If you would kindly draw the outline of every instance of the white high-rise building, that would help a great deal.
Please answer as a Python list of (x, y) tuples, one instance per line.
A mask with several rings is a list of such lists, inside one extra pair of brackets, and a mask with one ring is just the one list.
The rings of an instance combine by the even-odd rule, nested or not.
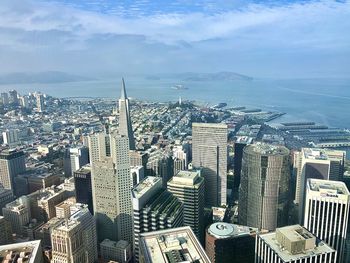
[(201, 174), (205, 179), (205, 202), (206, 206), (215, 206), (226, 205), (227, 201), (227, 145), (227, 124), (205, 123), (192, 123), (192, 130), (193, 167), (201, 170)]
[(75, 171), (79, 170), (82, 166), (88, 164), (89, 162), (89, 152), (88, 148), (83, 146), (84, 147), (80, 147), (72, 148), (70, 150), (71, 172), (72, 176), (73, 175)]
[(114, 241), (125, 240), (131, 244), (133, 239), (132, 226), (132, 218), (131, 183), (130, 170), (129, 147), (129, 142), (127, 137), (116, 134), (111, 135), (102, 134), (98, 135), (94, 135), (90, 137), (90, 143), (92, 175), (92, 190), (94, 213), (97, 220), (97, 226), (99, 241), (103, 241), (105, 239), (109, 239)]
[(97, 133), (95, 134), (89, 135), (88, 140), (89, 156), (90, 164), (91, 164), (96, 161), (99, 161), (105, 157), (108, 156), (110, 157), (110, 135), (105, 133)]
[(45, 109), (44, 98), (43, 94), (37, 93), (39, 94), (36, 94), (37, 110), (39, 112), (43, 112)]
[(327, 149), (307, 148), (302, 148), (301, 151), (294, 152), (294, 164), (293, 162), (294, 173), (296, 177), (296, 181), (295, 204), (303, 204), (303, 200), (305, 192), (305, 187), (307, 179), (311, 178), (327, 180), (341, 180), (344, 170), (344, 166), (345, 152), (343, 151)]
[(275, 229), (277, 231), (264, 234), (262, 233), (257, 235), (255, 249), (255, 263), (337, 263), (337, 254), (335, 250), (304, 228), (299, 225), (294, 225)]
[(312, 233), (332, 247), (337, 250), (339, 262), (342, 262), (343, 257), (348, 224), (350, 198), (350, 194), (346, 186), (343, 182), (312, 179), (308, 179), (306, 187), (305, 207), (304, 214), (304, 226)]
[(3, 105), (5, 106), (9, 104), (9, 98), (8, 93), (4, 92), (2, 93), (1, 94), (1, 100)]
[(9, 147), (13, 147), (18, 145), (20, 141), (19, 140), (19, 130), (17, 129), (10, 129), (12, 130), (7, 130), (2, 133), (3, 139), (4, 144), (8, 145)]
[(20, 103), (23, 108), (29, 108), (29, 103), (28, 96), (23, 96), (21, 97), (20, 98)]

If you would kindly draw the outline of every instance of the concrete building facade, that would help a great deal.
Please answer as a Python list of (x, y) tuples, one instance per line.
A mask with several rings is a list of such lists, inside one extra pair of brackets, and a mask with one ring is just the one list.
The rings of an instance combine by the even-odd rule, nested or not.
[(204, 212), (204, 179), (200, 175), (200, 171), (180, 171), (167, 183), (167, 189), (183, 203), (184, 207), (184, 226), (190, 226), (196, 235), (199, 240), (204, 240), (203, 236), (204, 228), (204, 224), (203, 220)]
[(228, 132), (226, 124), (200, 123), (192, 123), (192, 143), (193, 167), (197, 169), (201, 169), (201, 173), (205, 180), (206, 189), (205, 202), (206, 206), (215, 206), (226, 205), (227, 201), (227, 145), (227, 134)]

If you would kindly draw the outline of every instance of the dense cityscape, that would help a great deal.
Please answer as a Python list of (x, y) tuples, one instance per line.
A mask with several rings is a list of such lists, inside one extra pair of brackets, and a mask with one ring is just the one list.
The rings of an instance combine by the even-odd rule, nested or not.
[(128, 98), (126, 85), (123, 78), (119, 90), (116, 83), (115, 94), (110, 94), (110, 98), (56, 98), (40, 92), (20, 94), (15, 90), (1, 93), (0, 116), (0, 128), (2, 132), (0, 157), (0, 262), (44, 262), (63, 263), (106, 262), (215, 262), (219, 263), (232, 262), (350, 262), (349, 208), (350, 202), (350, 171), (345, 149), (350, 145), (350, 130), (332, 128), (312, 122), (269, 123), (284, 114), (243, 107), (228, 107), (224, 102), (211, 107), (200, 105), (180, 97), (177, 102), (159, 103), (140, 101)]

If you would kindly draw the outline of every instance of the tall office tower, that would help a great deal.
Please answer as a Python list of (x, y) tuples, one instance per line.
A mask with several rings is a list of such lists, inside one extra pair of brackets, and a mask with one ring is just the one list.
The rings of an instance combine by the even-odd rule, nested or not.
[(14, 200), (14, 196), (11, 190), (2, 188), (0, 186), (0, 215), (2, 215), (2, 208), (6, 206), (6, 205)]
[(320, 263), (337, 263), (337, 255), (336, 251), (306, 229), (298, 225), (293, 225), (280, 228), (277, 228), (275, 232), (264, 234), (258, 234), (257, 236), (255, 250), (255, 263), (307, 263), (311, 262)]
[(87, 204), (90, 211), (93, 215), (93, 203), (92, 194), (91, 169), (90, 165), (85, 165), (78, 170), (74, 172), (74, 180), (76, 192), (76, 200), (78, 203)]
[[(340, 181), (342, 179), (344, 171), (344, 166), (345, 152), (336, 150), (311, 148), (302, 148), (300, 152), (295, 152), (293, 165), (294, 173), (296, 178), (295, 204), (304, 204), (303, 199), (305, 194), (306, 184), (307, 179), (309, 178)], [(301, 205), (300, 210), (303, 211), (304, 210)]]
[(240, 262), (245, 263), (254, 262), (255, 238), (256, 240), (257, 229), (252, 228), (245, 226), (238, 225), (221, 222), (216, 222), (218, 223), (214, 223), (207, 228), (206, 235), (205, 248), (206, 252), (212, 263), (223, 263)]
[(304, 217), (304, 227), (308, 229), (312, 233), (324, 241), (333, 248), (337, 250), (338, 260), (339, 262), (343, 262), (344, 251), (347, 231), (349, 214), (350, 198), (350, 194), (346, 186), (343, 182), (312, 179), (308, 179), (306, 186), (305, 208)]
[(81, 146), (83, 147), (70, 148), (70, 154), (71, 170), (71, 174), (73, 175), (75, 171), (79, 169), (84, 165), (88, 164), (89, 162), (89, 151), (87, 147)]
[(113, 261), (121, 263), (127, 263), (131, 262), (132, 256), (132, 251), (130, 243), (124, 240), (121, 240), (117, 242), (106, 239), (104, 241), (100, 243), (101, 258), (104, 262), (108, 262)]
[(13, 147), (17, 146), (20, 141), (19, 138), (19, 131), (18, 129), (14, 129), (8, 130), (8, 129), (2, 133), (3, 137), (3, 140), (4, 144), (8, 145), (9, 147)]
[(26, 200), (27, 199), (21, 198), (7, 204), (2, 210), (4, 218), (9, 222), (10, 222), (11, 226), (12, 232), (18, 234), (18, 235), (22, 235), (22, 228), (30, 222), (30, 209)]
[(205, 180), (205, 202), (206, 206), (215, 206), (226, 205), (227, 181), (227, 124), (192, 123), (192, 131), (193, 167), (202, 169), (201, 174)]
[(135, 142), (130, 114), (129, 100), (126, 92), (124, 79), (122, 79), (121, 98), (120, 96), (119, 103), (119, 132), (120, 134), (128, 137), (129, 141), (129, 149), (131, 150), (135, 150)]
[(276, 227), (283, 226), (287, 223), (288, 216), (289, 194), (289, 180), (290, 176), (289, 161), (289, 150), (282, 146), (275, 146), (263, 143), (256, 143), (245, 147), (243, 153), (241, 180), (239, 191), (239, 224), (245, 225), (265, 230), (275, 230)]
[(15, 192), (14, 177), (21, 173), (25, 172), (26, 169), (25, 164), (25, 156), (23, 151), (3, 151), (1, 152), (0, 153), (0, 187), (7, 189), (9, 189)]
[[(63, 262), (70, 263), (68, 262), (81, 263), (92, 263), (97, 261), (97, 246), (96, 223), (94, 218), (89, 211), (86, 205), (78, 209), (78, 211), (70, 216), (67, 220), (54, 227), (51, 233), (52, 253), (52, 262)], [(81, 204), (77, 204), (78, 207)]]
[(162, 178), (154, 177), (147, 177), (132, 189), (133, 214), (134, 236), (134, 255), (137, 262), (139, 258), (139, 234), (147, 232), (154, 231), (162, 229), (178, 227), (183, 225), (183, 205), (180, 200), (167, 190), (162, 189)]
[(39, 94), (41, 93), (37, 94), (36, 95), (36, 102), (37, 110), (38, 112), (42, 112), (45, 111), (44, 97), (43, 94)]
[(16, 90), (10, 90), (9, 93), (9, 99), (11, 104), (15, 105), (19, 105), (18, 96), (18, 94)]
[(234, 144), (234, 187), (239, 187), (240, 183), (241, 175), (242, 162), (243, 156), (243, 151), (244, 147), (252, 143), (252, 139), (251, 137), (243, 136), (238, 136)]
[(89, 148), (89, 156), (90, 164), (91, 164), (96, 161), (100, 161), (102, 159), (106, 157), (110, 157), (111, 156), (110, 135), (105, 133), (97, 133), (95, 134), (89, 135), (88, 140)]
[(1, 100), (3, 105), (5, 106), (9, 104), (9, 98), (8, 93), (4, 92), (2, 93), (1, 94)]
[(189, 226), (163, 230), (142, 234), (140, 238), (140, 262), (147, 263), (157, 263), (180, 262), (188, 262), (209, 263), (211, 262), (200, 243)]
[(166, 188), (167, 182), (173, 177), (174, 173), (173, 162), (173, 158), (168, 154), (170, 153), (159, 150), (155, 150), (157, 151), (152, 152), (149, 157), (147, 162), (147, 166), (146, 175), (148, 176), (152, 176), (161, 177), (162, 179), (163, 187)]
[[(92, 152), (95, 149), (99, 153), (104, 153), (104, 157), (100, 155), (100, 160), (92, 159), (92, 189), (94, 214), (96, 215), (99, 242), (107, 238), (116, 241), (121, 240), (125, 240), (132, 244), (132, 208), (130, 190), (131, 181), (130, 174), (129, 143), (128, 137), (116, 134), (108, 135), (110, 145), (105, 144), (105, 139), (101, 140), (97, 140), (98, 144), (91, 148)], [(106, 147), (110, 147), (110, 157), (106, 153)]]
[(28, 109), (29, 107), (29, 103), (28, 96), (23, 96), (21, 97), (20, 98), (20, 104), (22, 108), (24, 108)]
[(5, 245), (11, 243), (12, 243), (12, 234), (11, 225), (9, 221), (7, 220), (2, 216), (0, 216), (0, 247), (1, 245)]
[(184, 207), (184, 226), (190, 226), (196, 235), (199, 240), (203, 241), (204, 224), (203, 220), (204, 214), (204, 178), (201, 177), (199, 171), (192, 172), (190, 171), (181, 171), (171, 179), (167, 184), (167, 189), (183, 203)]

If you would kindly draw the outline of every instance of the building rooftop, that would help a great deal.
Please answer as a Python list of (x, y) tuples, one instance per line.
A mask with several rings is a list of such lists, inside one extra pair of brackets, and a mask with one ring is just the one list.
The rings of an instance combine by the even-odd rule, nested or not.
[(223, 123), (192, 123), (192, 127), (200, 127), (215, 128), (220, 128), (227, 129), (227, 124)]
[(11, 149), (10, 150), (6, 150), (0, 151), (0, 159), (3, 159), (10, 160), (24, 155), (24, 152), (23, 151), (19, 151)]
[(258, 142), (257, 143), (249, 145), (246, 147), (245, 147), (244, 151), (251, 152), (259, 153), (263, 155), (275, 156), (280, 155), (287, 155), (289, 154), (289, 150), (286, 147), (282, 146), (274, 145)]
[(169, 182), (170, 183), (180, 184), (191, 185), (195, 184), (196, 181), (199, 176), (200, 178), (200, 172), (198, 171), (179, 171), (176, 175), (171, 178)]
[(134, 198), (139, 198), (143, 195), (150, 189), (157, 184), (161, 183), (162, 178), (149, 176), (144, 179), (132, 189), (132, 194)]
[(13, 263), (20, 262), (35, 263), (40, 262), (42, 261), (38, 261), (39, 258), (42, 259), (41, 250), (41, 242), (40, 240), (36, 240), (34, 241), (10, 244), (1, 246), (0, 247), (0, 262), (5, 262), (6, 259)]
[(328, 197), (334, 197), (338, 199), (339, 195), (344, 195), (348, 196), (350, 195), (349, 191), (346, 186), (345, 183), (338, 181), (334, 181), (315, 179), (308, 179), (307, 182), (307, 189), (317, 193), (321, 196)]
[(43, 231), (48, 230), (53, 227), (59, 224), (63, 221), (63, 219), (55, 217), (52, 218), (47, 222), (42, 225), (38, 228), (38, 231), (42, 232)]
[(74, 172), (74, 173), (85, 174), (91, 173), (91, 168), (90, 164), (89, 164), (82, 166), (82, 167)]
[(207, 232), (218, 239), (232, 238), (242, 236), (256, 234), (258, 230), (258, 229), (240, 225), (233, 224), (222, 222), (218, 222), (210, 225)]
[(113, 248), (125, 249), (129, 246), (130, 246), (129, 242), (128, 242), (124, 240), (115, 241), (107, 239), (104, 239), (100, 244), (101, 246)]
[(8, 209), (12, 210), (13, 211), (20, 211), (27, 208), (24, 204), (22, 199), (20, 198), (18, 199), (17, 199), (7, 204), (6, 204), (5, 208)]
[(36, 198), (39, 202), (43, 202), (48, 200), (57, 195), (60, 194), (66, 190), (58, 188), (57, 187), (53, 185), (53, 186), (43, 189), (36, 191), (29, 195), (32, 196)]
[(344, 158), (345, 153), (344, 151), (328, 149), (314, 148), (303, 148), (302, 151), (304, 155), (304, 158), (308, 159), (317, 160), (343, 160)]
[(182, 227), (158, 231), (141, 234), (140, 247), (141, 251), (147, 262), (155, 262), (159, 263), (166, 262), (188, 262), (209, 263), (210, 261), (203, 248), (189, 226), (185, 227)]
[(77, 204), (72, 205), (76, 207), (76, 210), (71, 210), (71, 215), (69, 218), (69, 219), (62, 221), (55, 229), (68, 232), (70, 231), (78, 225), (80, 224), (80, 220), (82, 216), (86, 215), (86, 213), (90, 213), (88, 209), (88, 206), (84, 204), (76, 203)]
[[(280, 258), (285, 262), (293, 262), (305, 258), (321, 254), (335, 252), (332, 248), (322, 241), (318, 239), (311, 233), (306, 229), (299, 225), (294, 225), (275, 229), (277, 230), (274, 232), (265, 234), (261, 234), (260, 237), (271, 249), (277, 253)], [(290, 251), (289, 247), (282, 244), (277, 240), (283, 241), (287, 240), (287, 242), (303, 242), (304, 246), (302, 251)], [(283, 236), (279, 239), (278, 235)], [(296, 248), (292, 245), (292, 249)]]
[(252, 143), (253, 138), (248, 136), (237, 136), (236, 139), (235, 143), (250, 144)]

